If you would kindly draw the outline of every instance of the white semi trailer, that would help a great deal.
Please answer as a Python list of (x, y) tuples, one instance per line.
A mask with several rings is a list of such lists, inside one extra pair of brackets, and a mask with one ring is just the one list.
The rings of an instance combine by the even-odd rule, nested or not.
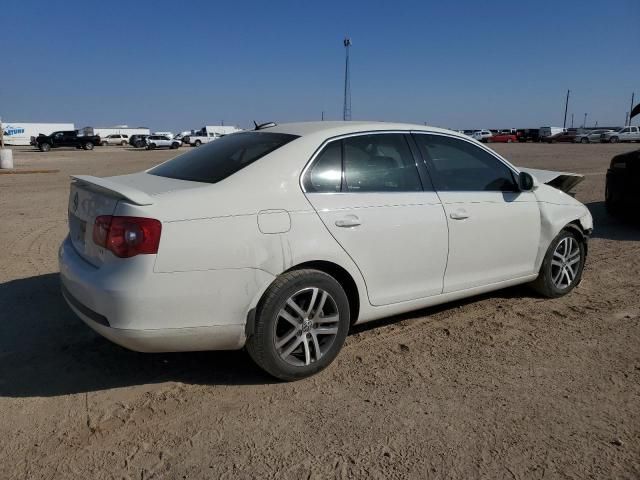
[(117, 134), (121, 135), (124, 134), (129, 137), (132, 135), (150, 135), (150, 129), (145, 127), (138, 127), (132, 128), (125, 125), (120, 125), (112, 127), (86, 127), (81, 130), (86, 135), (97, 135), (103, 138), (107, 137), (109, 135)]
[(23, 145), (30, 145), (31, 137), (36, 137), (40, 134), (49, 135), (55, 131), (66, 131), (75, 130), (74, 123), (39, 123), (17, 122), (3, 122), (4, 138), (5, 145), (12, 145), (16, 146)]

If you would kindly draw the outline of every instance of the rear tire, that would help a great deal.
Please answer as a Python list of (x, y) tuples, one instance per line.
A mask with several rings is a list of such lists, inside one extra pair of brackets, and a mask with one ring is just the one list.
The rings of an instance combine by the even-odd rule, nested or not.
[(87, 142), (83, 145), (83, 149), (86, 150), (93, 150), (94, 146), (93, 143), (89, 142)]
[(306, 269), (291, 271), (283, 274), (274, 281), (264, 294), (256, 310), (254, 333), (249, 338), (246, 345), (249, 354), (258, 366), (278, 379), (290, 381), (308, 377), (327, 367), (335, 358), (344, 344), (350, 325), (350, 312), (348, 299), (341, 285), (332, 276), (317, 270)]
[(586, 251), (583, 239), (575, 232), (569, 229), (563, 229), (551, 243), (546, 253), (537, 279), (531, 285), (537, 292), (546, 297), (553, 298), (564, 296), (580, 283), (586, 256)]
[(609, 140), (610, 143), (618, 143), (619, 139), (618, 137), (611, 137)]
[(201, 146), (201, 142), (200, 140), (196, 140), (194, 144), (197, 147)]

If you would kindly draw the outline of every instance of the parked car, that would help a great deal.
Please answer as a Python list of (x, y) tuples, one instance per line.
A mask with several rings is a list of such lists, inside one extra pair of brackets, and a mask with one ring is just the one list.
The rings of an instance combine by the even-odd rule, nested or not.
[(312, 375), (329, 365), (341, 349), (350, 326), (530, 281), (543, 296), (558, 297), (569, 293), (581, 280), (593, 220), (587, 208), (571, 196), (542, 182), (556, 181), (564, 173), (520, 170), (493, 151), (458, 133), (419, 125), (383, 123), (315, 122), (272, 126), (225, 136), (144, 172), (105, 178), (73, 176), (69, 196), (69, 234), (60, 247), (59, 258), (63, 295), (74, 312), (99, 334), (129, 349), (149, 352), (228, 349), (245, 347), (258, 365), (277, 378), (292, 380)]
[(129, 140), (129, 144), (135, 148), (141, 148), (146, 147), (147, 143), (146, 144), (146, 139), (150, 136), (148, 135), (143, 135), (135, 134), (130, 136)]
[(613, 215), (629, 212), (633, 213), (638, 218), (640, 218), (637, 212), (640, 207), (640, 149), (615, 156), (611, 161), (606, 177), (605, 200), (605, 205), (608, 212)]
[(495, 134), (489, 130), (477, 130), (479, 131), (475, 131), (472, 135), (472, 139), (473, 138), (479, 141), (484, 142), (489, 138)]
[(164, 135), (150, 135), (146, 140), (147, 145), (146, 146), (147, 149), (152, 150), (158, 148), (167, 148), (176, 149), (181, 146), (181, 142)]
[(58, 131), (54, 132), (50, 135), (38, 135), (34, 140), (35, 146), (40, 149), (40, 151), (46, 152), (53, 148), (66, 147), (74, 147), (78, 149), (92, 150), (96, 145), (100, 145), (101, 137), (93, 135), (91, 136), (88, 135), (78, 136), (76, 131)]
[(114, 145), (119, 145), (126, 146), (129, 142), (129, 135), (125, 134), (111, 134), (101, 139), (101, 146)]
[(576, 134), (575, 138), (573, 142), (586, 144), (594, 142), (600, 142), (601, 135), (613, 131), (606, 129), (600, 129), (596, 130), (589, 130)]
[(539, 129), (539, 133), (540, 141), (546, 141), (547, 138), (564, 132), (566, 131), (566, 129), (561, 127), (540, 127)]
[(577, 132), (576, 130), (567, 130), (550, 136), (543, 137), (543, 141), (547, 143), (574, 143)]
[(533, 128), (531, 129), (517, 129), (516, 134), (517, 138), (519, 142), (528, 142), (526, 141), (539, 142), (540, 140), (540, 128)]
[(512, 143), (517, 141), (517, 135), (509, 132), (500, 132), (495, 134), (490, 137), (486, 138), (486, 143)]
[(631, 142), (640, 141), (640, 127), (636, 126), (628, 126), (613, 132), (602, 133), (599, 140), (603, 143)]

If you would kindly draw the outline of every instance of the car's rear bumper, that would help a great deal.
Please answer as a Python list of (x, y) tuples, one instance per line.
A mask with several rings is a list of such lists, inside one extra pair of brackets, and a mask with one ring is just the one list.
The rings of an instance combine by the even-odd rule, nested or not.
[(265, 272), (252, 269), (240, 269), (163, 273), (153, 273), (154, 256), (140, 256), (129, 259), (131, 268), (98, 268), (86, 262), (66, 239), (60, 247), (59, 260), (63, 295), (74, 312), (95, 331), (118, 344), (136, 351), (173, 351), (237, 349), (244, 345), (247, 313), (255, 306), (256, 299), (274, 278)]

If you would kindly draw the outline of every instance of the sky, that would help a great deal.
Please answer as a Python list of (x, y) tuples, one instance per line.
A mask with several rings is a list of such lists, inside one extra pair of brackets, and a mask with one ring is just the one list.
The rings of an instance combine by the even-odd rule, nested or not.
[(551, 0), (496, 2), (459, 1), (254, 1), (224, 2), (200, 1), (22, 1), (1, 2), (0, 115), (5, 122), (73, 122), (78, 127), (126, 124), (160, 130), (183, 131), (221, 123), (248, 127), (254, 122), (319, 121), (323, 112), (326, 119), (342, 119), (345, 35), (352, 37), (351, 58), (352, 116), (354, 120), (405, 121), (457, 129), (562, 126), (566, 91), (571, 90), (567, 124), (581, 126), (586, 112), (588, 125), (623, 125), (634, 90), (640, 103), (640, 0), (595, 1)]

